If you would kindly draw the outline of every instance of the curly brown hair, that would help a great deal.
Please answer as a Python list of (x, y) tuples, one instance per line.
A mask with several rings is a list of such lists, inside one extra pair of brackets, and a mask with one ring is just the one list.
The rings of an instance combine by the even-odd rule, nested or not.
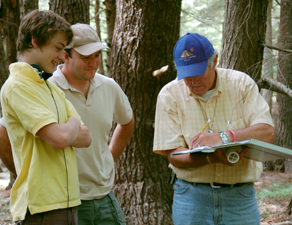
[(62, 17), (54, 12), (50, 10), (46, 11), (40, 11), (36, 9), (27, 14), (22, 20), (19, 28), (17, 44), (17, 49), (19, 53), (21, 53), (32, 48), (32, 37), (34, 37), (37, 45), (41, 48), (47, 44), (54, 35), (58, 32), (63, 32), (67, 36), (68, 44), (72, 41), (73, 33), (68, 22)]

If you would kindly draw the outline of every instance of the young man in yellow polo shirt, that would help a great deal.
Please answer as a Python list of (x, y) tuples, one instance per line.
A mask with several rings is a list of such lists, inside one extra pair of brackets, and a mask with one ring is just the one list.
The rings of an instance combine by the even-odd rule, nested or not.
[(51, 11), (42, 11), (34, 10), (23, 18), (20, 26), (17, 45), (19, 62), (9, 65), (10, 74), (1, 91), (1, 101), (5, 123), (12, 148), (14, 161), (17, 177), (11, 192), (11, 210), (15, 224), (52, 224), (56, 225), (67, 224), (77, 224), (77, 207), (80, 203), (79, 192), (79, 185), (76, 160), (73, 147), (88, 147), (91, 142), (91, 136), (71, 103), (66, 100), (63, 92), (47, 79), (53, 72), (56, 66), (60, 61), (64, 61), (64, 49), (72, 39), (73, 34), (69, 23), (63, 18)]
[[(63, 90), (67, 99), (72, 103), (94, 137), (89, 148), (75, 148), (77, 161), (80, 186), (80, 196), (82, 204), (78, 206), (78, 224), (83, 225), (118, 224), (122, 225), (126, 224), (124, 216), (120, 206), (112, 191), (115, 173), (114, 164), (130, 139), (134, 126), (134, 119), (132, 110), (128, 98), (117, 83), (112, 79), (97, 73), (96, 72), (101, 62), (100, 54), (102, 50), (108, 48), (100, 40), (96, 32), (90, 25), (84, 24), (76, 24), (71, 26), (74, 36), (73, 40), (66, 48), (65, 60), (63, 65), (59, 65), (53, 76), (48, 79), (55, 83), (59, 88)], [(0, 157), (10, 171), (14, 171), (13, 161), (10, 153), (11, 151), (5, 128), (0, 125)], [(108, 144), (109, 136), (113, 120), (118, 124), (111, 139), (110, 144)], [(0, 120), (0, 124), (5, 126), (4, 120)]]

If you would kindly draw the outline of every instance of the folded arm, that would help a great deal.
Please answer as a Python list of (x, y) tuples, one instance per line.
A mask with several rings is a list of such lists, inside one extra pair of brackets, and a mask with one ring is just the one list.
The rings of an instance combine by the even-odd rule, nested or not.
[(13, 159), (12, 151), (9, 139), (6, 128), (4, 126), (0, 125), (0, 158), (1, 160), (10, 172), (14, 174), (13, 175), (17, 176)]
[(80, 127), (80, 122), (76, 117), (70, 116), (66, 124), (61, 124), (53, 123), (46, 126), (40, 129), (37, 133), (37, 135), (41, 137), (43, 139), (53, 147), (56, 148), (63, 149), (68, 146), (70, 146), (87, 147), (90, 145), (91, 141), (91, 137), (88, 130), (85, 126)]

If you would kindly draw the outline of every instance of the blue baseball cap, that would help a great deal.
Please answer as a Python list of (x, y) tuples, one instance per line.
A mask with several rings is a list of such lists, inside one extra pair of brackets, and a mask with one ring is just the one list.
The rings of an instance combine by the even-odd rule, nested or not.
[(188, 33), (180, 38), (177, 42), (174, 48), (174, 58), (177, 69), (177, 74), (178, 80), (182, 79), (187, 77), (200, 76), (204, 74), (207, 68), (208, 63), (208, 59), (214, 54), (214, 50), (213, 46), (209, 40), (205, 37), (197, 33)]

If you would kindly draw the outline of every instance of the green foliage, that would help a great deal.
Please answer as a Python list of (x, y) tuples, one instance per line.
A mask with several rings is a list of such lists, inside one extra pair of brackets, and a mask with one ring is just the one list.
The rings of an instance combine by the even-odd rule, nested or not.
[(219, 51), (221, 47), (222, 32), (224, 17), (224, 11), (225, 1), (219, 0), (184, 0), (182, 1), (181, 24), (181, 33), (180, 31), (181, 36), (188, 32), (194, 33), (198, 33), (207, 37)]
[(258, 201), (268, 198), (271, 199), (283, 200), (287, 200), (287, 196), (290, 196), (292, 192), (292, 189), (291, 182), (287, 181), (283, 181), (279, 182), (280, 181), (273, 181), (273, 182), (268, 189), (262, 189), (256, 193), (256, 197)]

